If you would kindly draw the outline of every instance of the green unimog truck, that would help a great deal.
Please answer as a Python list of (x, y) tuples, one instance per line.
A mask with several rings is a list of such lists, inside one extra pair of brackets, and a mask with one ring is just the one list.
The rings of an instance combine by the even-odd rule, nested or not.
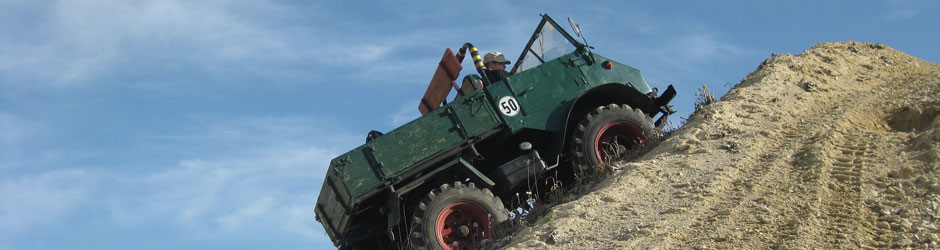
[[(592, 48), (574, 38), (546, 14), (541, 20), (506, 79), (490, 83), (476, 48), (467, 42), (456, 55), (447, 49), (419, 106), (422, 116), (387, 133), (370, 132), (366, 143), (331, 160), (315, 209), (316, 217), (336, 246), (345, 249), (415, 248), (420, 249), (471, 249), (479, 246), (482, 240), (493, 236), (494, 226), (509, 219), (509, 211), (525, 204), (516, 193), (524, 192), (547, 173), (574, 173), (559, 170), (600, 165), (612, 160), (626, 150), (636, 147), (658, 133), (672, 111), (668, 103), (677, 94), (671, 85), (660, 95), (646, 81), (638, 70), (592, 52)], [(456, 80), (461, 69), (460, 63), (468, 49), (479, 74), (467, 74), (458, 87)], [(578, 26), (569, 21), (576, 35), (581, 36)]]

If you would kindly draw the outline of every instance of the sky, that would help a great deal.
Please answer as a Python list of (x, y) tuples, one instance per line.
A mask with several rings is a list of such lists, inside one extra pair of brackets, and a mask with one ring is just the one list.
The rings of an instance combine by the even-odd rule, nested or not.
[[(544, 12), (566, 25), (566, 16), (577, 22), (596, 53), (641, 70), (652, 87), (676, 86), (674, 125), (690, 114), (695, 92), (703, 83), (720, 96), (772, 54), (797, 54), (821, 42), (849, 41), (881, 43), (930, 62), (940, 62), (938, 1), (504, 1), (398, 1), (138, 0), (0, 0), (0, 249), (330, 249), (334, 247), (312, 213), (330, 159), (363, 143), (368, 130), (389, 131), (419, 116), (417, 106), (445, 48), (455, 49), (469, 41), (484, 51), (503, 51), (511, 61), (516, 58)], [(474, 69), (466, 59), (464, 73)]]

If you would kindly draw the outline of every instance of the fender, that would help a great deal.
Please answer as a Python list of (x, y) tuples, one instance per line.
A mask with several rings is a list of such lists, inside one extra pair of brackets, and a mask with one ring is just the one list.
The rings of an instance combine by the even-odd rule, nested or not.
[[(646, 112), (647, 108), (658, 100), (655, 91), (648, 94), (641, 93), (632, 88), (629, 84), (617, 83), (607, 83), (596, 87), (589, 90), (577, 98), (573, 100), (568, 110), (565, 124), (563, 128), (561, 136), (556, 137), (556, 152), (564, 152), (569, 135), (571, 131), (577, 124), (583, 116), (592, 110), (596, 107), (613, 103), (620, 104), (627, 104), (634, 108), (639, 108)], [(656, 113), (652, 113), (647, 112), (651, 117), (656, 115)]]
[(391, 191), (385, 206), (388, 216), (387, 225), (389, 232), (393, 232), (393, 228), (401, 222), (400, 213), (400, 206), (401, 198), (409, 192), (422, 185), (430, 179), (437, 177), (445, 173), (449, 174), (453, 173), (468, 178), (474, 183), (486, 188), (490, 188), (495, 185), (494, 181), (489, 178), (468, 162), (462, 158), (458, 157), (457, 158), (441, 165), (442, 166), (408, 183), (397, 190), (391, 187)]

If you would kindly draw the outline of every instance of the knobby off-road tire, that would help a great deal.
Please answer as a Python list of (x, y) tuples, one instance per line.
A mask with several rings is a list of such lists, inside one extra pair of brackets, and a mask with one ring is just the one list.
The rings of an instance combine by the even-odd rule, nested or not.
[(502, 205), (501, 200), (493, 195), (490, 190), (478, 188), (472, 183), (467, 184), (456, 182), (451, 185), (445, 184), (429, 193), (418, 205), (413, 215), (413, 231), (411, 235), (411, 246), (416, 249), (476, 249), (484, 239), (493, 237), (495, 225), (508, 220), (509, 211)]
[(646, 115), (639, 109), (634, 109), (627, 105), (610, 104), (605, 106), (600, 106), (587, 114), (578, 124), (572, 136), (570, 149), (578, 166), (585, 167), (599, 166), (619, 158), (625, 153), (629, 152), (646, 143), (650, 137), (654, 135), (656, 130), (650, 117)]

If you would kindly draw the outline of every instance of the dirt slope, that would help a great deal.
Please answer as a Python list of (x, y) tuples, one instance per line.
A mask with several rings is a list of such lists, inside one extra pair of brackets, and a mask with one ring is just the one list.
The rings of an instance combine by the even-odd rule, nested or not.
[(880, 44), (843, 42), (820, 44), (798, 55), (782, 54), (768, 59), (719, 101), (708, 105), (658, 147), (636, 162), (623, 164), (620, 169), (587, 194), (555, 207), (535, 223), (512, 237), (506, 249), (609, 249), (613, 248), (714, 249), (813, 249), (914, 247), (938, 249), (940, 242), (940, 115), (940, 65), (921, 60)]

